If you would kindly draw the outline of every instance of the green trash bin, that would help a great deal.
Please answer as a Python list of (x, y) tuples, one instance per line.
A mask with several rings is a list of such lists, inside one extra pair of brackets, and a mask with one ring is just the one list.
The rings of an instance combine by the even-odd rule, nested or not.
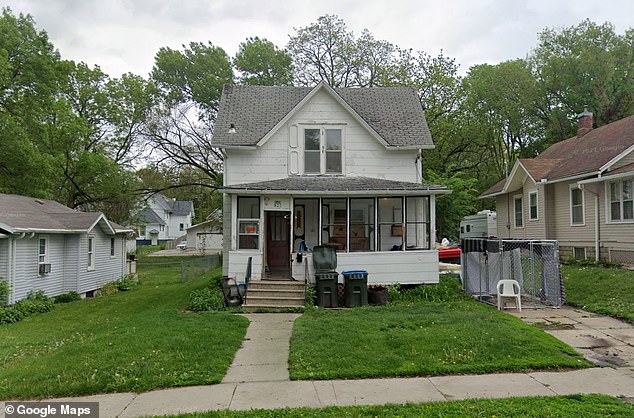
[(364, 270), (349, 270), (343, 272), (345, 291), (344, 289), (345, 299), (345, 303), (347, 307), (364, 306), (368, 304), (367, 281), (368, 272)]
[(316, 285), (317, 306), (325, 308), (334, 308), (338, 307), (338, 272), (327, 272), (323, 273), (315, 273)]

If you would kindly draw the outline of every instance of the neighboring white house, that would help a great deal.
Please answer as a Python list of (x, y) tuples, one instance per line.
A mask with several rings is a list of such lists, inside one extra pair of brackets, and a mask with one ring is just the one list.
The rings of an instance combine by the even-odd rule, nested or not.
[(205, 251), (209, 250), (214, 251), (222, 251), (223, 235), (221, 228), (217, 227), (217, 222), (213, 220), (209, 220), (193, 226), (187, 229), (187, 247), (197, 249), (201, 251)]
[(192, 219), (195, 214), (192, 201), (180, 201), (168, 198), (158, 192), (147, 199), (147, 205), (140, 213), (140, 224), (138, 228), (138, 234), (137, 243), (143, 245), (156, 245), (160, 243), (182, 237), (187, 234), (187, 230), (192, 224)]
[(559, 241), (560, 257), (603, 259), (618, 263), (634, 264), (634, 115), (597, 128), (593, 130), (593, 114), (587, 110), (579, 116), (578, 132), (576, 136), (552, 145), (535, 158), (518, 160), (507, 178), (500, 181), (482, 194), (482, 198), (496, 198), (498, 236), (502, 238), (541, 239), (550, 239)]
[(435, 202), (437, 195), (449, 193), (445, 186), (422, 184), (421, 152), (434, 146), (417, 93), (413, 88), (335, 88), (320, 82), (315, 88), (225, 85), (211, 143), (224, 151), (224, 241), (223, 246), (224, 274), (240, 281), (244, 279), (248, 259), (252, 259), (252, 277), (257, 280), (269, 276), (313, 280), (309, 251), (298, 257), (304, 243), (309, 247), (321, 244), (335, 245), (338, 250), (338, 271), (353, 269), (368, 270), (368, 283), (436, 283), (439, 277), (438, 254), (434, 247), (436, 232)]
[(49, 297), (72, 291), (85, 294), (100, 288), (105, 284), (119, 279), (126, 274), (126, 235), (132, 231), (110, 221), (101, 213), (79, 212), (53, 201), (14, 195), (0, 194), (0, 277), (7, 279), (11, 289), (9, 302), (13, 303), (26, 297), (30, 291), (43, 290)]

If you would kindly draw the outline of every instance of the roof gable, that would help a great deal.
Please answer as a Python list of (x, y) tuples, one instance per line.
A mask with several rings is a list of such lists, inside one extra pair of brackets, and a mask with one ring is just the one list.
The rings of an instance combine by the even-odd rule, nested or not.
[(25, 196), (0, 194), (0, 224), (3, 230), (9, 233), (36, 232), (67, 232), (71, 233), (82, 232), (88, 232), (99, 224), (104, 232), (112, 235), (116, 232), (104, 215), (99, 212), (78, 212), (55, 201), (33, 198)]
[[(534, 181), (542, 181), (553, 182), (571, 178), (596, 175), (611, 169), (612, 166), (634, 151), (634, 115), (592, 130), (581, 137), (573, 137), (552, 145), (535, 158), (519, 160)], [(507, 191), (509, 183), (514, 180), (510, 175), (500, 191), (500, 183), (482, 193), (481, 197), (491, 197)]]
[[(433, 148), (433, 143), (421, 104), (414, 89), (407, 87), (361, 88), (332, 88), (323, 82), (313, 88), (302, 87), (268, 86), (238, 86), (228, 85), (224, 87), (211, 145), (222, 147), (250, 147), (261, 145), (292, 117), (305, 103), (319, 91), (326, 91), (378, 140), (389, 148)], [(233, 124), (236, 133), (228, 133)]]

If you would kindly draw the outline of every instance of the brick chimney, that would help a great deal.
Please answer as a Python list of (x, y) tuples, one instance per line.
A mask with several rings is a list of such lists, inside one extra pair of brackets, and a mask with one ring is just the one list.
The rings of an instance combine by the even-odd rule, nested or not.
[(593, 129), (593, 113), (589, 111), (586, 105), (583, 112), (577, 116), (578, 123), (577, 138), (581, 138)]

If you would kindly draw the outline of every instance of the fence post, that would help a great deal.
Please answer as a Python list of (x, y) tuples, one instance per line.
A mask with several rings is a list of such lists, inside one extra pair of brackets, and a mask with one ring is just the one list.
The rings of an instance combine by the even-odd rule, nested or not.
[(180, 263), (180, 271), (181, 283), (184, 283), (185, 279), (184, 274), (184, 262), (181, 258)]

